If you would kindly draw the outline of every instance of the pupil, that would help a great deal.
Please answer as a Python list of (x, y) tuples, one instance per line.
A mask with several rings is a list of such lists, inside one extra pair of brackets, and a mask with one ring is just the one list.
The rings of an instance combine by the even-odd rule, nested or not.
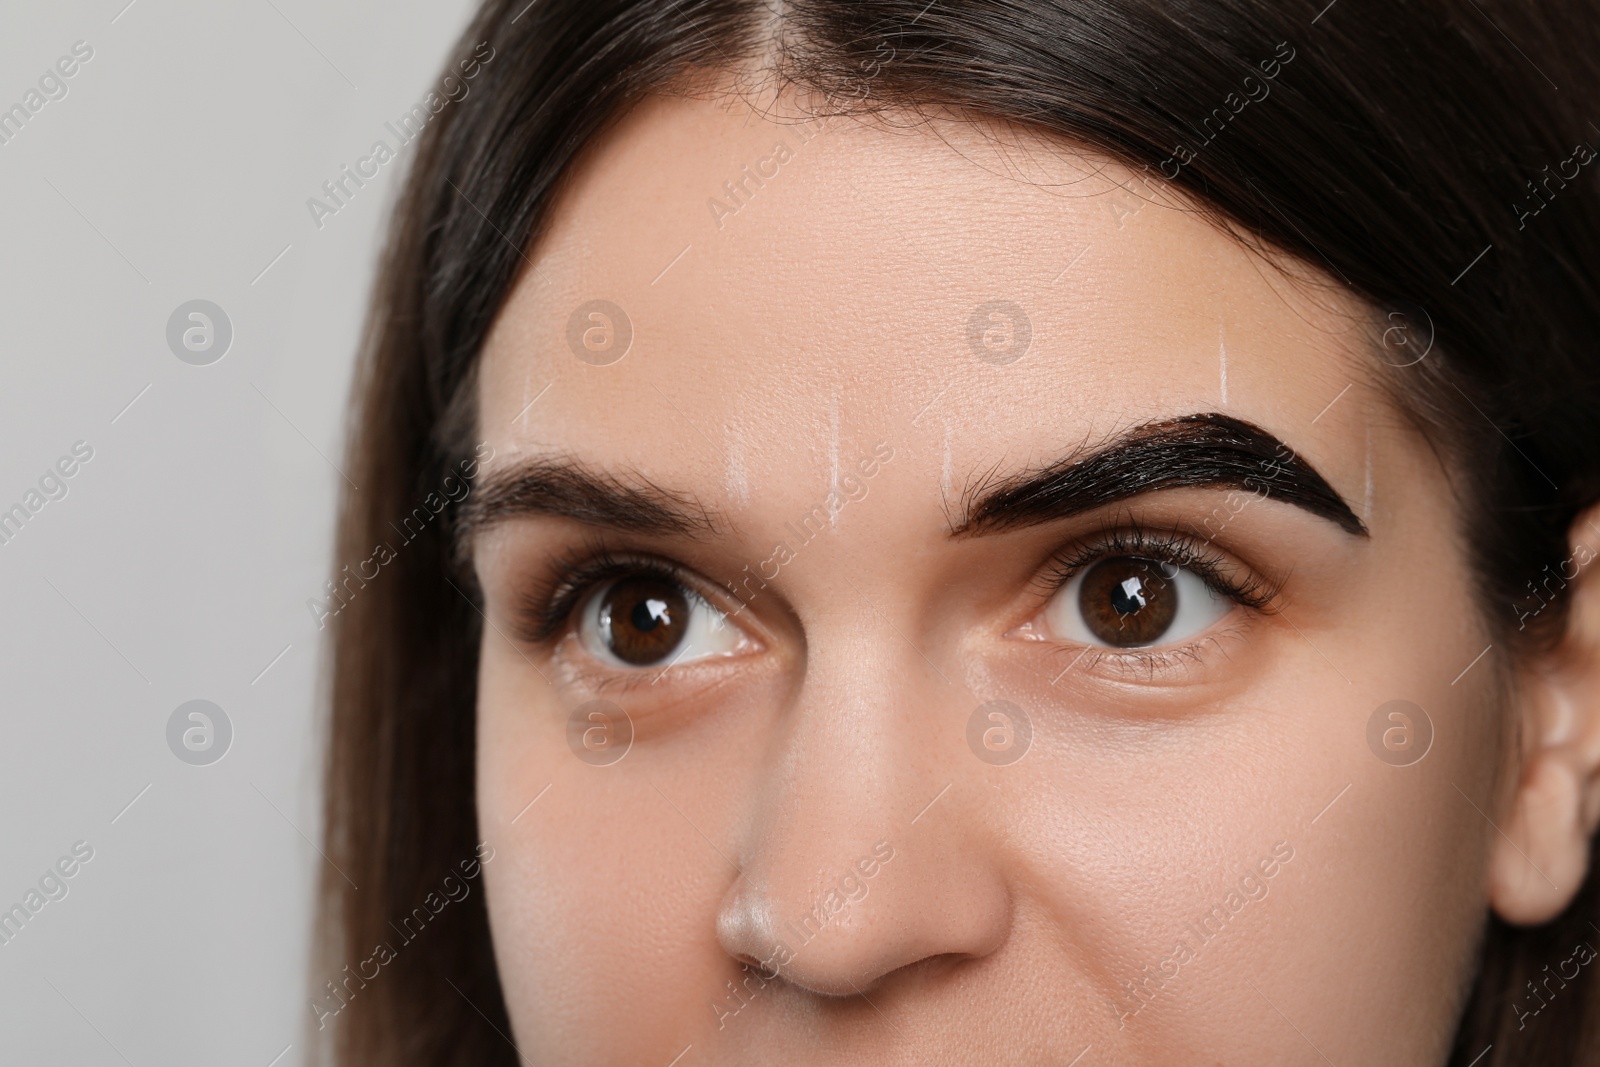
[(1177, 609), (1176, 567), (1162, 561), (1133, 557), (1111, 557), (1093, 564), (1084, 575), (1079, 597), (1079, 609), (1086, 626), (1095, 637), (1109, 645), (1126, 648), (1150, 645), (1159, 641), (1175, 620)]
[(675, 652), (684, 639), (690, 614), (688, 596), (685, 590), (675, 582), (645, 575), (621, 578), (606, 591), (600, 606), (600, 615), (607, 645), (613, 654), (629, 665), (646, 666), (661, 663)]
[(665, 601), (653, 598), (639, 600), (633, 607), (630, 620), (634, 628), (642, 632), (649, 632), (662, 623), (670, 623), (670, 611)]

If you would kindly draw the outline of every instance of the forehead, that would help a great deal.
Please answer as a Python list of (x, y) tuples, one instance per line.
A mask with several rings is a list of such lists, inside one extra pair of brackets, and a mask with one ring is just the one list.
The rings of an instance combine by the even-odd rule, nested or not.
[(1144, 421), (1192, 411), (1223, 410), (1267, 427), (1323, 467), (1335, 484), (1349, 461), (1329, 441), (1353, 426), (1339, 410), (1312, 425), (1320, 410), (1362, 371), (1367, 332), (1354, 299), (1330, 289), (1295, 284), (1190, 208), (1125, 168), (1061, 143), (946, 118), (910, 125), (852, 119), (775, 118), (738, 101), (663, 97), (647, 101), (595, 146), (574, 173), (486, 345), (480, 381), (480, 430), (502, 456), (558, 451), (635, 469), (671, 485), (724, 484), (736, 498), (749, 471), (829, 466), (828, 451), (860, 452), (877, 439), (937, 442), (964, 463), (1027, 462)]

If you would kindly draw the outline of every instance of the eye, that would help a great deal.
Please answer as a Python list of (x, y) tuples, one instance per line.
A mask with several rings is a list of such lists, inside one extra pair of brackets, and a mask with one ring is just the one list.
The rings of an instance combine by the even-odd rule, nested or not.
[(746, 642), (740, 630), (703, 598), (670, 577), (631, 573), (606, 582), (587, 597), (580, 610), (577, 635), (584, 648), (603, 663), (620, 667), (646, 667), (674, 665), (739, 652)]
[(1077, 572), (1052, 596), (1042, 616), (1052, 636), (1080, 644), (1129, 649), (1181, 642), (1199, 633), (1227, 614), (1235, 604), (1190, 569), (1167, 561), (1133, 556), (1106, 557)]

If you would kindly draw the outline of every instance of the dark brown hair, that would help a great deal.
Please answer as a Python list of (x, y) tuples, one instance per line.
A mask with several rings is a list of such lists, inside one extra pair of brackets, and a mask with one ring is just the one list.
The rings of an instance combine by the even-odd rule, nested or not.
[[(1525, 630), (1519, 612), (1541, 570), (1566, 558), (1566, 532), (1580, 509), (1600, 498), (1600, 357), (1600, 204), (1592, 172), (1567, 173), (1577, 145), (1600, 142), (1582, 107), (1596, 98), (1600, 36), (1593, 6), (1574, 0), (1209, 0), (797, 0), (774, 7), (734, 0), (489, 0), (462, 37), (450, 69), (490, 50), (466, 97), (443, 107), (419, 138), (385, 253), (355, 382), (348, 472), (359, 488), (343, 500), (336, 567), (367, 559), (473, 453), (473, 368), (488, 329), (527, 262), (565, 175), (589, 143), (645, 95), (698, 84), (707, 72), (762, 68), (808, 90), (824, 111), (948, 109), (1087, 145), (1176, 188), (1233, 232), (1300, 259), (1367, 299), (1379, 320), (1412, 331), (1402, 364), (1431, 343), (1426, 359), (1391, 372), (1397, 393), (1449, 462), (1485, 619), (1501, 669), (1538, 650), (1565, 622), (1560, 596)], [(313, 993), (338, 1007), (319, 1038), (343, 1065), (515, 1064), (481, 891), (449, 906), (369, 983), (349, 975), (477, 846), (473, 795), (475, 676), (481, 617), (471, 578), (453, 567), (451, 510), (444, 508), (359, 587), (341, 570), (333, 639), (323, 907)], [(1487, 916), (1483, 961), (1460, 1024), (1452, 1064), (1596, 1064), (1597, 991), (1586, 972), (1524, 1031), (1510, 1008), (1528, 980), (1593, 932), (1597, 882), (1592, 876), (1564, 915), (1539, 929), (1514, 929)]]

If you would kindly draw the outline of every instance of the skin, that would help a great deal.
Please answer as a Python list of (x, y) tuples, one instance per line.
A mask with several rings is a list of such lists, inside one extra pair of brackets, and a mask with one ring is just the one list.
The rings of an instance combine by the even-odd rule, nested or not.
[[(1576, 637), (1501, 707), (1490, 656), (1463, 673), (1490, 641), (1457, 531), (1464, 527), (1441, 462), (1378, 388), (1377, 328), (1349, 292), (1300, 263), (1269, 263), (1177, 201), (1116, 191), (1130, 174), (1086, 151), (944, 118), (911, 127), (843, 119), (797, 127), (736, 100), (651, 100), (594, 147), (572, 178), (493, 330), (479, 366), (479, 437), (493, 446), (480, 486), (537, 459), (563, 458), (697, 501), (717, 527), (661, 536), (530, 514), (486, 525), (471, 544), (488, 620), (479, 669), (477, 812), (496, 857), (484, 867), (495, 950), (518, 1049), (536, 1064), (1081, 1062), (1086, 1064), (1443, 1063), (1488, 909), (1531, 923), (1559, 912), (1584, 875), (1582, 854), (1597, 813), (1593, 660), (1594, 584), (1574, 584)], [(1218, 488), (1162, 489), (1089, 514), (986, 536), (950, 537), (966, 489), (1046, 464), (1147, 422), (1218, 411), (1267, 429), (1326, 479), (1371, 532), (1365, 539), (1290, 504)], [(1088, 651), (1042, 627), (1051, 554), (1125, 521), (1204, 536), (1219, 507), (1227, 518), (1208, 547), (1231, 573), (1282, 583), (1273, 614), (1237, 606), (1174, 652)], [(643, 671), (603, 666), (567, 628), (546, 642), (528, 640), (519, 606), (594, 545), (677, 561), (734, 628), (734, 653)], [(856, 495), (755, 594), (729, 593), (875, 444), (893, 451)], [(635, 334), (625, 357), (604, 367), (577, 359), (565, 336), (572, 309), (599, 296), (624, 307)], [(572, 710), (597, 697), (615, 701), (632, 719), (633, 747), (611, 766), (586, 764), (567, 743)], [(1399, 768), (1377, 758), (1366, 739), (1373, 710), (1398, 698), (1424, 708), (1435, 736), (1421, 762)], [(1003, 366), (978, 357), (966, 330), (974, 306), (994, 299), (1024, 307), (1033, 335), (1026, 356)], [(974, 709), (999, 697), (1025, 709), (1032, 744), (1009, 766), (980, 760), (966, 739)], [(854, 895), (765, 982), (740, 961), (770, 961), (784, 930), (839, 887)], [(791, 157), (741, 208), (719, 219), (706, 201), (783, 140)], [(1176, 976), (1129, 991), (1182, 942), (1190, 949)], [(1240, 903), (1212, 937), (1190, 927), (1233, 891)], [(1520, 722), (1530, 744), (1503, 744), (1502, 729)]]

